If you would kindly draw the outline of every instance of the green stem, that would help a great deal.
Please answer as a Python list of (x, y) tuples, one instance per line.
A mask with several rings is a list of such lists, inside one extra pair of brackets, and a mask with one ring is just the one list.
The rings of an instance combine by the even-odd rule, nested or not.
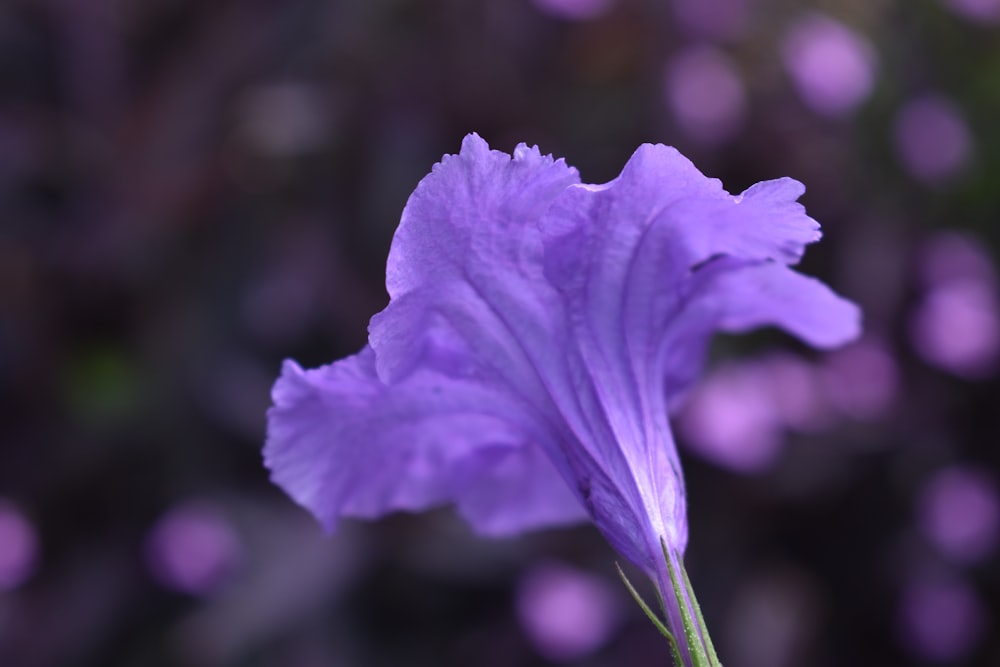
[[(722, 667), (707, 629), (705, 621), (680, 554), (674, 551), (673, 558), (662, 540), (661, 545), (677, 610), (680, 614), (685, 644), (686, 652), (690, 657), (690, 665), (684, 660), (682, 648), (677, 639), (664, 622), (649, 606), (631, 583), (618, 563), (615, 564), (620, 577), (632, 597), (661, 634), (667, 639), (675, 667)], [(671, 618), (662, 591), (663, 586), (657, 586), (656, 590), (665, 618)]]
[(709, 660), (712, 667), (721, 667), (721, 663), (717, 655), (701, 610), (689, 578), (683, 563), (679, 560), (682, 563), (680, 569), (685, 587), (694, 610), (701, 636), (707, 650)]
[(679, 647), (676, 640), (663, 623), (650, 608), (635, 588), (631, 583), (618, 563), (616, 561), (615, 565), (620, 577), (631, 595), (645, 614), (658, 630), (668, 641), (670, 645), (675, 667), (684, 667), (680, 654)]

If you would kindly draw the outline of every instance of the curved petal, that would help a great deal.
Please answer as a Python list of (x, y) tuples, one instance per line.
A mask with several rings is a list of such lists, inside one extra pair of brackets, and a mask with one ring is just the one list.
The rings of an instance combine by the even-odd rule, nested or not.
[(685, 297), (664, 328), (654, 353), (646, 352), (646, 364), (661, 375), (654, 377), (646, 376), (646, 382), (661, 388), (669, 411), (673, 411), (699, 375), (711, 337), (715, 332), (740, 333), (767, 326), (777, 327), (815, 347), (828, 349), (842, 345), (856, 338), (861, 333), (861, 312), (855, 304), (837, 295), (823, 283), (775, 262), (749, 261), (726, 257), (714, 261), (694, 273), (685, 288)]
[[(705, 178), (689, 161), (670, 147), (646, 145), (637, 150), (618, 178), (603, 186), (573, 186), (555, 201), (542, 223), (546, 277), (558, 288), (573, 317), (575, 335), (584, 347), (586, 359), (603, 367), (602, 380), (613, 385), (608, 392), (635, 407), (647, 403), (644, 413), (651, 414), (661, 410), (660, 392), (649, 389), (666, 381), (667, 395), (683, 391), (696, 373), (712, 330), (699, 331), (697, 337), (679, 333), (671, 343), (670, 364), (649, 362), (663, 359), (664, 337), (703, 281), (698, 270), (720, 258), (773, 263), (775, 272), (800, 259), (806, 244), (820, 239), (819, 226), (796, 201), (805, 189), (799, 182), (785, 178), (756, 184), (737, 197), (727, 194), (717, 180)], [(802, 316), (789, 301), (786, 312), (771, 315), (785, 318), (786, 328), (812, 342), (822, 332), (833, 340), (851, 336), (844, 331), (856, 331), (857, 314), (834, 308), (811, 331), (795, 327), (793, 320)], [(828, 305), (841, 306), (846, 302), (824, 298), (814, 304), (801, 304), (815, 317)]]
[(583, 185), (567, 188), (542, 221), (546, 274), (554, 285), (571, 288), (584, 280), (580, 273), (597, 262), (622, 274), (628, 270), (633, 251), (643, 243), (648, 230), (655, 227), (670, 234), (670, 261), (660, 267), (660, 274), (669, 283), (678, 280), (691, 268), (719, 254), (792, 263), (800, 259), (806, 245), (820, 239), (819, 226), (797, 201), (804, 191), (802, 184), (790, 178), (761, 182), (734, 197), (724, 190), (718, 180), (705, 177), (691, 162), (671, 147), (646, 144), (637, 149), (617, 179), (600, 186)]
[(541, 222), (546, 277), (560, 292), (573, 321), (573, 336), (581, 342), (587, 360), (602, 367), (602, 385), (611, 384), (607, 393), (630, 406), (642, 406), (647, 416), (662, 410), (659, 392), (649, 393), (654, 379), (682, 390), (697, 371), (706, 340), (684, 340), (685, 353), (672, 355), (682, 363), (668, 368), (648, 363), (660, 354), (664, 334), (695, 286), (691, 279), (697, 269), (719, 256), (790, 263), (799, 260), (806, 244), (820, 239), (819, 226), (796, 201), (805, 189), (791, 178), (759, 183), (735, 198), (724, 191), (718, 181), (706, 177), (674, 149), (659, 145), (644, 145), (635, 152), (618, 178), (602, 186), (571, 186), (555, 201)]
[[(472, 282), (443, 284), (434, 290), (415, 289), (396, 299), (372, 321), (371, 340), (378, 350), (379, 379), (395, 386), (407, 380), (407, 373), (428, 369), (492, 387), (503, 394), (504, 404), (510, 406), (519, 422), (539, 423), (551, 435), (538, 441), (546, 457), (546, 469), (554, 467), (563, 475), (561, 486), (576, 494), (578, 508), (585, 508), (615, 548), (629, 560), (652, 569), (651, 550), (644, 543), (646, 516), (642, 496), (633, 480), (621, 443), (622, 437), (639, 437), (631, 429), (632, 414), (625, 409), (608, 410), (601, 397), (611, 379), (593, 376), (568, 332), (563, 309), (552, 291), (544, 301), (516, 302), (517, 296), (477, 290)], [(520, 462), (509, 459), (493, 467), (490, 474), (530, 482), (530, 469), (517, 470)], [(484, 520), (470, 507), (459, 510), (481, 530), (486, 530)], [(497, 497), (498, 491), (483, 485), (483, 497)], [(534, 289), (535, 300), (546, 294), (544, 283)], [(534, 304), (548, 305), (548, 310), (537, 310)]]
[(495, 536), (514, 535), (527, 530), (582, 522), (589, 519), (588, 513), (556, 470), (548, 456), (540, 447), (529, 445), (524, 447), (495, 450), (492, 457), (485, 451), (472, 463), (474, 467), (457, 503), (458, 513), (481, 534)]
[[(658, 556), (660, 535), (672, 549), (683, 551), (687, 538), (683, 478), (666, 414), (699, 371), (711, 335), (717, 330), (741, 330), (770, 323), (780, 325), (811, 342), (833, 344), (857, 333), (857, 311), (817, 283), (799, 284), (787, 264), (799, 260), (806, 244), (819, 239), (819, 227), (796, 201), (804, 189), (790, 178), (761, 183), (734, 197), (724, 191), (718, 181), (704, 177), (688, 160), (669, 147), (646, 145), (637, 150), (618, 178), (602, 186), (570, 186), (553, 204), (541, 222), (546, 278), (560, 291), (570, 325), (569, 338), (592, 381), (597, 403), (607, 416), (615, 452), (601, 454), (607, 460), (624, 460), (613, 472), (618, 488), (639, 490), (631, 508), (650, 534), (631, 547), (643, 567)], [(719, 270), (732, 262), (760, 267), (739, 272), (746, 281), (744, 293), (738, 291), (739, 278)]]
[(446, 155), (418, 185), (406, 204), (391, 247), (387, 263), (386, 287), (393, 298), (415, 287), (423, 288), (444, 282), (464, 280), (470, 266), (493, 274), (520, 273), (525, 267), (533, 274), (539, 251), (537, 221), (551, 203), (567, 186), (579, 182), (578, 173), (561, 159), (541, 155), (537, 147), (518, 146), (512, 155), (490, 149), (486, 142), (475, 133), (464, 138), (459, 155)]
[(542, 277), (539, 217), (566, 187), (579, 181), (576, 170), (521, 144), (511, 156), (491, 149), (476, 134), (467, 136), (458, 155), (446, 156), (418, 186), (408, 202), (389, 254), (386, 283), (392, 298), (388, 307), (372, 319), (369, 329), (370, 346), (375, 350), (377, 374), (387, 383), (404, 376), (417, 364), (428, 364), (452, 376), (474, 373), (541, 407), (540, 412), (560, 417), (551, 397), (560, 392), (552, 386), (568, 382), (566, 364), (560, 353), (564, 340), (563, 310), (558, 295)]
[(459, 156), (449, 156), (422, 182), (408, 204), (390, 254), (389, 282), (393, 296), (388, 307), (372, 319), (369, 330), (378, 376), (385, 383), (396, 383), (416, 368), (431, 368), (454, 377), (475, 378), (497, 389), (556, 435), (539, 443), (564, 480), (615, 546), (630, 560), (643, 563), (650, 561), (631, 533), (645, 535), (643, 503), (617, 441), (630, 422), (625, 412), (605, 410), (599, 398), (601, 383), (611, 379), (592, 377), (571, 339), (569, 307), (543, 276), (539, 219), (555, 198), (577, 179), (575, 171), (538, 153), (537, 149), (518, 148), (513, 157), (489, 150), (479, 137), (467, 137)]
[(814, 347), (827, 349), (840, 346), (856, 338), (861, 333), (861, 313), (857, 306), (837, 295), (823, 283), (779, 264), (769, 262), (752, 264), (719, 273), (704, 286), (698, 302), (698, 309), (714, 313), (717, 328), (722, 331), (740, 333), (764, 326), (777, 326)]
[(420, 369), (399, 383), (385, 386), (375, 375), (373, 350), (365, 348), (360, 354), (308, 372), (289, 361), (274, 388), (264, 455), (274, 481), (332, 531), (341, 516), (372, 518), (397, 510), (413, 511), (453, 502), (480, 533), (501, 534), (578, 521), (586, 516), (580, 503), (535, 443), (544, 433), (531, 433), (531, 419), (518, 419), (518, 409), (502, 394), (471, 381), (458, 380)]

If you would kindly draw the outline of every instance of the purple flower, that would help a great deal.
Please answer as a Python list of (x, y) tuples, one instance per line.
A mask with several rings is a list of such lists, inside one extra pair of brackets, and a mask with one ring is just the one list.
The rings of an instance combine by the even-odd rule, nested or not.
[[(392, 301), (369, 324), (369, 345), (352, 357), (309, 371), (288, 360), (274, 389), (264, 456), (276, 482), (332, 530), (341, 516), (371, 518), (397, 510), (418, 510), (449, 502), (479, 533), (498, 536), (590, 518), (623, 556), (671, 591), (660, 540), (678, 560), (688, 540), (684, 485), (667, 415), (697, 376), (711, 335), (776, 325), (819, 347), (837, 346), (857, 335), (859, 310), (817, 281), (788, 269), (820, 235), (818, 225), (796, 201), (804, 187), (790, 178), (763, 182), (734, 197), (673, 149), (660, 145), (641, 145), (615, 180), (601, 185), (581, 184), (574, 168), (521, 144), (511, 155), (491, 150), (478, 135), (469, 135), (459, 155), (446, 156), (418, 186), (405, 208), (388, 257), (386, 285)], [(679, 616), (671, 615), (670, 626), (681, 637)]]

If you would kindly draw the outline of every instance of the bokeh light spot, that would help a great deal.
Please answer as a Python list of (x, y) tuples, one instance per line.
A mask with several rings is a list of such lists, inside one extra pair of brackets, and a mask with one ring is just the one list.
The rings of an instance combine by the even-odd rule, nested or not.
[(743, 82), (729, 58), (715, 47), (698, 46), (676, 55), (668, 65), (665, 80), (665, 96), (668, 105), (681, 128), (694, 139), (706, 143), (721, 143), (732, 138), (739, 131), (745, 112), (746, 102)]
[(770, 377), (759, 364), (724, 365), (702, 381), (692, 394), (677, 420), (678, 427), (688, 446), (705, 459), (731, 470), (746, 473), (760, 472), (772, 465), (780, 453), (783, 442), (781, 418), (769, 389)]
[(742, 37), (748, 28), (750, 15), (750, 0), (672, 0), (674, 14), (681, 29), (693, 36), (724, 40), (733, 40)]
[(1000, 0), (944, 0), (944, 4), (956, 14), (972, 21), (992, 25), (1000, 23)]
[(899, 392), (899, 371), (895, 359), (882, 343), (870, 336), (848, 346), (830, 353), (824, 362), (824, 372), (830, 398), (835, 407), (846, 416), (860, 420), (874, 420), (882, 417), (891, 409)]
[(30, 521), (11, 502), (0, 499), (0, 592), (12, 590), (23, 584), (33, 573), (35, 569), (39, 550), (37, 535)]
[(952, 180), (968, 162), (972, 151), (972, 141), (969, 130), (961, 113), (954, 103), (939, 95), (929, 95), (909, 101), (899, 112), (894, 122), (893, 133), (896, 151), (901, 164), (914, 179), (927, 184), (940, 184)]
[(589, 20), (598, 18), (607, 13), (613, 5), (614, 0), (533, 0), (534, 4), (542, 11), (554, 17), (570, 20)]
[(919, 275), (923, 288), (932, 288), (951, 281), (970, 280), (993, 284), (996, 280), (996, 274), (988, 251), (975, 239), (963, 233), (952, 231), (944, 231), (935, 234), (929, 238), (919, 253)]
[(233, 571), (240, 556), (240, 543), (234, 530), (222, 513), (212, 505), (201, 503), (187, 503), (173, 508), (155, 524), (148, 537), (146, 545), (146, 558), (150, 571), (160, 584), (167, 588), (194, 595), (204, 595), (216, 590)]
[(900, 638), (903, 645), (917, 656), (936, 661), (947, 662), (960, 660), (972, 650), (980, 638), (984, 627), (984, 611), (981, 603), (971, 588), (964, 582), (956, 578), (938, 578), (915, 579), (904, 592), (900, 604), (898, 622)]
[(550, 660), (557, 662), (577, 660), (595, 651), (608, 641), (620, 624), (621, 614), (618, 597), (607, 581), (569, 566), (550, 562), (541, 564), (528, 571), (521, 580), (517, 593), (517, 612), (523, 629), (539, 653)]
[(876, 58), (874, 49), (867, 39), (838, 21), (819, 13), (809, 13), (797, 20), (786, 34), (782, 47), (785, 66), (803, 102), (817, 113), (833, 117), (846, 115), (865, 101), (871, 92), (875, 80)]
[(997, 545), (1000, 528), (1000, 501), (995, 483), (984, 473), (970, 467), (956, 466), (940, 471), (932, 477), (923, 490), (919, 506), (919, 524), (925, 536), (943, 553), (957, 562), (967, 564), (981, 561), (993, 553)]
[(770, 389), (776, 409), (785, 425), (790, 429), (802, 432), (818, 431), (830, 426), (833, 419), (828, 398), (821, 371), (814, 364), (791, 354), (779, 354), (771, 354), (763, 360), (770, 377)]
[(915, 349), (927, 363), (965, 378), (976, 379), (991, 375), (995, 370), (1000, 344), (1000, 315), (995, 293), (991, 287), (975, 281), (964, 280), (949, 282), (929, 291), (919, 305), (911, 321), (911, 335)]

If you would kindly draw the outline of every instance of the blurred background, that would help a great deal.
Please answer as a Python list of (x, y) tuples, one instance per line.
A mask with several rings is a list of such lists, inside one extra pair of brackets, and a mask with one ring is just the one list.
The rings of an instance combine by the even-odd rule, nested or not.
[(995, 264), (1000, 228), (1000, 0), (32, 0), (0, 2), (0, 663), (3, 667), (138, 666), (246, 667), (667, 665), (668, 648), (614, 579), (614, 554), (591, 526), (503, 541), (477, 540), (448, 510), (347, 525), (331, 538), (269, 482), (260, 458), (270, 386), (286, 356), (311, 367), (351, 353), (365, 344), (367, 319), (385, 305), (384, 262), (401, 209), (419, 179), (470, 130), (507, 152), (522, 140), (568, 159), (589, 183), (612, 179), (641, 141), (672, 143), (735, 193), (762, 179), (790, 175), (808, 185), (803, 201), (827, 233), (802, 267), (864, 307), (867, 334), (850, 348), (819, 356), (775, 332), (718, 341), (708, 374), (676, 421), (688, 482), (692, 534), (687, 563), (726, 667), (1000, 664), (1000, 499), (1000, 301)]

